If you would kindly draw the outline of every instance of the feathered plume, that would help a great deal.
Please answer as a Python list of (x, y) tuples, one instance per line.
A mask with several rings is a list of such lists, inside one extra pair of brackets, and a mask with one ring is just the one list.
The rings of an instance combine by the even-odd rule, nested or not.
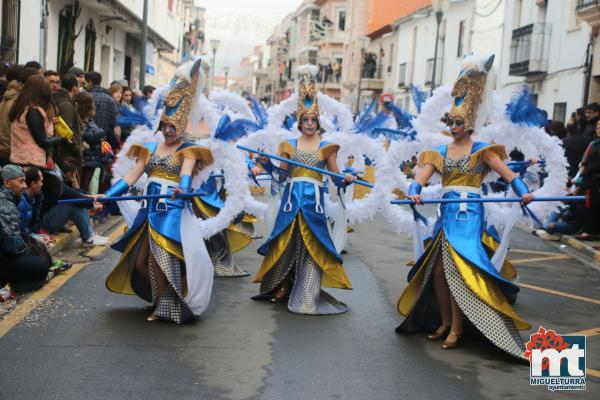
[(354, 125), (354, 128), (357, 132), (363, 130), (367, 123), (373, 118), (372, 114), (377, 104), (377, 100), (373, 99), (370, 104), (363, 108), (363, 109), (356, 118)]
[(128, 107), (124, 106), (119, 106), (119, 116), (117, 119), (117, 123), (119, 126), (130, 127), (140, 125), (145, 125), (152, 129), (152, 123), (141, 111), (132, 110)]
[(258, 124), (262, 128), (266, 127), (268, 123), (268, 114), (264, 108), (257, 100), (255, 97), (251, 97), (251, 101), (252, 111)]
[(417, 109), (418, 114), (419, 113), (421, 112), (421, 108), (423, 104), (426, 100), (427, 96), (426, 92), (421, 89), (418, 85), (412, 85), (411, 83), (410, 88), (413, 101), (414, 102)]
[(506, 108), (506, 113), (511, 121), (516, 124), (523, 124), (532, 126), (543, 127), (547, 124), (548, 118), (547, 112), (536, 107), (536, 106), (533, 102), (531, 90), (525, 86), (522, 90), (518, 92), (512, 97), (511, 101)]
[(232, 122), (230, 116), (226, 114), (221, 117), (214, 135), (215, 139), (226, 141), (236, 141), (249, 133), (254, 132), (260, 129), (259, 125), (252, 121), (245, 119), (238, 119)]

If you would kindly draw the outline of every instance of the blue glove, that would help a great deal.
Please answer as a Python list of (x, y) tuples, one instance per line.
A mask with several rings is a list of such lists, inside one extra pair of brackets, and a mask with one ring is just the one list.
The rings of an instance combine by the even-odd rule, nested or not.
[(511, 182), (511, 186), (516, 195), (520, 196), (521, 197), (525, 194), (529, 193), (529, 189), (520, 176), (516, 176)]
[(422, 185), (421, 185), (415, 181), (413, 181), (410, 185), (408, 189), (408, 196), (418, 195), (421, 194), (422, 189)]
[(179, 186), (181, 190), (187, 193), (191, 193), (192, 191), (192, 177), (189, 175), (184, 175), (180, 177), (180, 179)]
[(129, 188), (129, 184), (123, 179), (119, 179), (116, 183), (109, 188), (104, 194), (107, 197), (118, 197), (128, 192)]

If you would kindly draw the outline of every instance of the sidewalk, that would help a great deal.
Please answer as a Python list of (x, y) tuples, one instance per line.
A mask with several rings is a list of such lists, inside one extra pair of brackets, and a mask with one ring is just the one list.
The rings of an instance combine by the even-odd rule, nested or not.
[(591, 258), (596, 262), (600, 263), (600, 241), (581, 241), (577, 239), (573, 236), (567, 235), (562, 235), (560, 241), (564, 244), (577, 251)]
[[(55, 244), (49, 251), (52, 256), (61, 259), (63, 258), (63, 251), (74, 249), (74, 246), (82, 246), (75, 244), (75, 240), (79, 237), (79, 233), (74, 226), (70, 227), (73, 231), (69, 233), (61, 233), (53, 235)], [(13, 300), (9, 300), (4, 302), (0, 302), (0, 320), (9, 315), (14, 308), (19, 304), (28, 301), (26, 300), (36, 293), (35, 291), (27, 293), (20, 294)], [(122, 217), (107, 217), (102, 223), (98, 224), (93, 227), (96, 232), (102, 235), (106, 235), (118, 229), (122, 232), (119, 228), (123, 223)], [(38, 292), (43, 290), (47, 286), (51, 285), (53, 281), (62, 276), (75, 274), (80, 268), (75, 268), (75, 264), (72, 268), (51, 278)], [(92, 254), (107, 248), (111, 243), (106, 246), (100, 246), (86, 247), (86, 253), (77, 258), (84, 258), (89, 257), (91, 261)]]

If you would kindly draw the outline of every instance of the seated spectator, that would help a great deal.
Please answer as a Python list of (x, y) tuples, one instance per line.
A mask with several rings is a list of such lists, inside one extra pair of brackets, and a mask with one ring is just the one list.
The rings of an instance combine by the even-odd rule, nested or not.
[(71, 220), (79, 231), (80, 237), (76, 242), (94, 246), (98, 245), (102, 246), (108, 244), (108, 239), (93, 232), (89, 216), (88, 210), (100, 211), (103, 205), (91, 201), (83, 203), (73, 204), (57, 204), (57, 200), (94, 198), (94, 196), (86, 195), (71, 186), (69, 182), (65, 182), (65, 186), (61, 198), (45, 198), (44, 207), (45, 207), (41, 222), (41, 227), (51, 233), (56, 233), (64, 230), (65, 225)]
[(20, 214), (18, 206), (22, 195), (26, 190), (25, 175), (21, 167), (9, 164), (2, 168), (0, 174), (4, 183), (0, 189), (0, 287), (3, 287), (6, 283), (10, 283), (15, 291), (19, 292), (35, 290), (41, 287), (46, 279), (51, 265), (51, 260), (45, 256), (36, 255), (28, 245), (20, 230)]
[(584, 213), (583, 204), (580, 202), (574, 202), (568, 204), (565, 206), (558, 207), (556, 211), (550, 213), (545, 222), (543, 228), (536, 231), (536, 235), (545, 240), (560, 240), (560, 234), (566, 234), (568, 235), (578, 233), (584, 224)]
[(8, 164), (11, 150), (11, 124), (9, 120), (9, 112), (23, 88), (24, 82), (31, 76), (36, 74), (36, 71), (32, 69), (26, 69), (21, 65), (13, 65), (6, 71), (6, 78), (9, 83), (7, 90), (6, 90), (0, 103), (0, 166)]
[(42, 189), (43, 185), (43, 176), (40, 169), (34, 166), (29, 166), (24, 168), (25, 177), (25, 181), (27, 188), (22, 196), (18, 207), (21, 214), (20, 229), (22, 233), (29, 234), (38, 232), (40, 228), (40, 222), (43, 199)]
[(11, 143), (10, 162), (19, 165), (33, 165), (43, 169), (54, 169), (54, 164), (51, 154), (52, 146), (62, 140), (60, 137), (54, 137), (54, 130), (52, 120), (55, 115), (55, 111), (50, 84), (42, 75), (34, 75), (27, 79), (22, 91), (11, 108), (8, 116), (11, 123)]
[(92, 97), (87, 92), (81, 92), (75, 95), (75, 99), (78, 105), (78, 113), (80, 118), (83, 122), (83, 164), (81, 176), (81, 183), (80, 187), (85, 191), (90, 192), (90, 183), (97, 168), (102, 174), (103, 162), (102, 142), (106, 139), (105, 131), (100, 128), (94, 121), (95, 111), (94, 103)]

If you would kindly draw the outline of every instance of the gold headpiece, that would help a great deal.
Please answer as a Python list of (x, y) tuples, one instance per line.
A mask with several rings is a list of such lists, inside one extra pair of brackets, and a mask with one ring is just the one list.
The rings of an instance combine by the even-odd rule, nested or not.
[(488, 73), (492, 66), (494, 56), (492, 55), (482, 63), (472, 58), (466, 59), (467, 63), (461, 72), (452, 89), (451, 94), (454, 98), (453, 103), (448, 115), (452, 119), (457, 118), (462, 118), (465, 126), (465, 131), (469, 131), (474, 132), (476, 124), (478, 109), (483, 100)]
[(171, 88), (166, 97), (164, 103), (164, 111), (161, 117), (161, 123), (167, 123), (175, 126), (177, 135), (181, 136), (185, 134), (187, 127), (189, 115), (192, 109), (196, 97), (199, 81), (202, 75), (200, 71), (201, 59), (195, 62), (182, 65), (178, 70), (171, 84)]
[(299, 85), (296, 116), (298, 122), (300, 121), (303, 115), (312, 115), (318, 117), (319, 115), (319, 108), (317, 98), (317, 91), (315, 78), (318, 68), (313, 65), (304, 65), (297, 68), (299, 80)]

